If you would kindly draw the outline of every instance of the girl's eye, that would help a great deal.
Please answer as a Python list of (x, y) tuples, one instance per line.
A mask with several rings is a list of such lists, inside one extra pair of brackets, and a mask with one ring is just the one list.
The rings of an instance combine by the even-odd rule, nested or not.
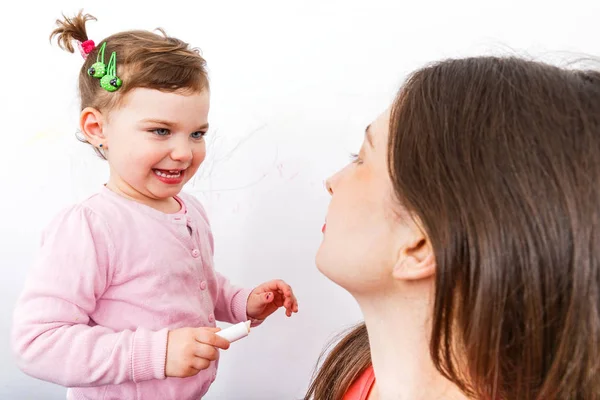
[(159, 136), (166, 136), (170, 133), (168, 129), (164, 128), (159, 128), (152, 130), (152, 132)]
[(350, 155), (350, 156), (352, 163), (359, 164), (359, 165), (363, 163), (363, 162), (359, 155), (355, 153), (354, 153)]
[(198, 131), (191, 134), (191, 137), (195, 139), (199, 139), (203, 138), (206, 134), (206, 132), (205, 132)]

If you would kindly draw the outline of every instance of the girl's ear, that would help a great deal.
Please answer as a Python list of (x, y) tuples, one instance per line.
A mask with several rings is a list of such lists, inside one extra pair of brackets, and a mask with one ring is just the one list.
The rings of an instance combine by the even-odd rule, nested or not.
[(104, 115), (98, 110), (91, 107), (87, 107), (81, 112), (80, 119), (80, 128), (83, 134), (89, 143), (95, 147), (101, 147), (106, 148), (106, 138), (103, 133)]

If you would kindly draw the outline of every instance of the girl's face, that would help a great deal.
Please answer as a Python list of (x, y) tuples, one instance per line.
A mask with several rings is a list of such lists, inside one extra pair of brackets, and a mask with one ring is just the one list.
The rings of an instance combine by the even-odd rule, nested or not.
[(208, 129), (209, 91), (189, 94), (162, 92), (154, 89), (138, 88), (128, 93), (119, 108), (109, 112), (101, 125), (103, 144), (110, 167), (110, 177), (108, 185), (111, 189), (139, 202), (153, 206), (172, 199), (194, 175), (205, 158), (206, 150), (204, 136)]

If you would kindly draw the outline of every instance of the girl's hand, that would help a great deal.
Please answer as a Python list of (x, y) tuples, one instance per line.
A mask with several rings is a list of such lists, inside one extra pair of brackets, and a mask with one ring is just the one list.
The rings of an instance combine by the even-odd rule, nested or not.
[(247, 304), (247, 315), (251, 318), (260, 320), (264, 320), (273, 313), (280, 307), (285, 307), (288, 318), (294, 313), (298, 313), (298, 303), (290, 286), (282, 280), (273, 280), (262, 284), (255, 288), (249, 296)]
[(215, 334), (221, 328), (214, 328), (203, 327), (199, 328), (182, 328), (169, 331), (167, 345), (167, 354), (165, 368), (165, 375), (168, 377), (189, 377), (195, 375), (200, 371), (208, 368), (211, 362), (219, 358), (219, 348), (225, 350), (229, 348), (230, 343), (225, 339)]

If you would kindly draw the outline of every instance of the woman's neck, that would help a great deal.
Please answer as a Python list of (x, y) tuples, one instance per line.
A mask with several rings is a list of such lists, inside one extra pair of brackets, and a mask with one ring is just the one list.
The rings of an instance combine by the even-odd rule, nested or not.
[[(432, 363), (429, 351), (430, 326), (429, 321), (431, 313), (430, 301), (423, 294), (412, 297), (404, 292), (391, 292), (370, 296), (356, 296), (363, 313), (369, 336), (372, 360), (376, 379), (376, 400), (451, 400), (468, 399), (454, 385), (440, 374)], [(412, 289), (423, 290), (427, 293), (426, 287)]]

